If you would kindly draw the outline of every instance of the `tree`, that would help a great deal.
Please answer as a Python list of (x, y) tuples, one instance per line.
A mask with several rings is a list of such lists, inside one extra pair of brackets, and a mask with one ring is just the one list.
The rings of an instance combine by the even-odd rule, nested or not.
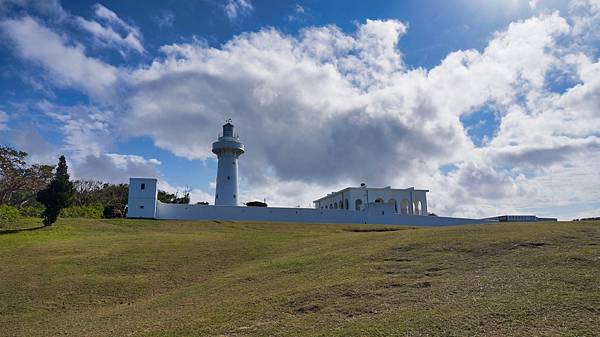
[(162, 202), (164, 203), (185, 204), (189, 204), (190, 200), (190, 192), (189, 188), (186, 188), (183, 192), (183, 196), (178, 198), (179, 192), (178, 190), (174, 195), (165, 191), (159, 190), (157, 194), (157, 199)]
[(37, 191), (47, 186), (52, 176), (53, 166), (36, 164), (27, 167), (26, 161), (27, 153), (4, 146), (0, 146), (0, 204), (4, 204), (19, 207), (35, 203), (35, 196)]
[(60, 213), (61, 209), (68, 207), (72, 202), (75, 191), (72, 183), (69, 179), (68, 168), (66, 162), (65, 157), (61, 155), (54, 177), (46, 189), (40, 190), (37, 194), (36, 200), (44, 205), (45, 209), (42, 215), (44, 225), (48, 226), (56, 221)]
[(75, 190), (74, 204), (82, 206), (87, 205), (101, 204), (105, 206), (112, 206), (116, 209), (122, 211), (127, 203), (128, 195), (128, 184), (118, 184), (118, 185), (94, 181), (78, 180), (73, 182)]

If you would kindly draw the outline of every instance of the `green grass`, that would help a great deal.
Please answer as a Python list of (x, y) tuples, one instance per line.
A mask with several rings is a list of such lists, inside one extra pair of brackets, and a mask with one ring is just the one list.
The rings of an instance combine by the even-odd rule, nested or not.
[[(351, 225), (280, 224), (80, 219), (60, 219), (54, 226), (34, 231), (0, 235), (0, 336), (341, 336), (597, 336), (600, 332), (600, 222), (508, 224), (433, 228), (415, 228)], [(364, 231), (391, 227), (398, 231)]]

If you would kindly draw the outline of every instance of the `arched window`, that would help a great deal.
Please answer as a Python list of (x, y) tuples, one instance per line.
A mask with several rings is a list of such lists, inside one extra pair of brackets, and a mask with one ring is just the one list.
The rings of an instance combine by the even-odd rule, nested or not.
[(345, 209), (349, 210), (347, 209), (349, 209), (349, 204), (348, 199), (345, 199)]
[(330, 204), (329, 207), (331, 210), (333, 208), (333, 204)]
[(361, 199), (356, 199), (355, 202), (355, 210), (361, 210), (362, 206), (363, 203)]
[(375, 201), (375, 203), (383, 203), (384, 201), (384, 199), (382, 198), (377, 198)]
[(394, 205), (395, 212), (398, 213), (398, 207), (397, 202), (396, 200), (392, 198), (393, 199), (389, 199), (388, 203), (390, 203)]
[(334, 204), (334, 208), (337, 209), (338, 208), (338, 204), (336, 201)]
[(410, 204), (409, 200), (405, 199), (402, 199), (400, 207), (401, 211), (400, 213), (404, 215), (406, 215), (410, 214), (409, 212)]

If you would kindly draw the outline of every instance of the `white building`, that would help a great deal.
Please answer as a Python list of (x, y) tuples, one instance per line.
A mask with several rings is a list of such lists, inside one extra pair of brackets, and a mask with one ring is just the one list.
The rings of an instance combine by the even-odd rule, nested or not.
[(237, 181), (238, 159), (245, 151), (244, 146), (234, 132), (234, 125), (229, 119), (223, 127), (223, 133), (213, 145), (212, 149), (218, 158), (218, 167), (215, 198), (215, 205), (199, 205), (163, 203), (157, 200), (157, 180), (153, 178), (130, 178), (127, 218), (138, 218), (192, 220), (265, 221), (319, 223), (370, 224), (385, 224), (423, 226), (441, 226), (485, 223), (485, 220), (429, 216), (427, 212), (427, 190), (383, 188), (351, 187), (333, 193), (314, 201), (315, 208), (247, 207), (238, 205), (238, 186)]
[(157, 191), (158, 193), (157, 184), (157, 179), (153, 178), (130, 178), (129, 184), (127, 217), (134, 218), (156, 218), (157, 210)]
[(418, 190), (413, 187), (405, 189), (392, 189), (391, 187), (377, 188), (371, 188), (362, 183), (361, 187), (349, 187), (339, 191), (331, 193), (326, 196), (314, 201), (315, 208), (322, 209), (340, 209), (360, 211), (373, 207), (373, 204), (389, 204), (396, 213), (407, 215), (428, 215), (427, 208), (427, 199), (426, 194), (429, 190)]

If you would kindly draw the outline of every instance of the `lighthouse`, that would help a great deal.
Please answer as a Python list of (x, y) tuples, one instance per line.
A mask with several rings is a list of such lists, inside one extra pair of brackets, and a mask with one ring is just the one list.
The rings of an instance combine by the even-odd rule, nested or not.
[(238, 206), (238, 184), (237, 180), (238, 170), (238, 159), (240, 155), (244, 153), (244, 146), (239, 140), (239, 136), (234, 133), (234, 126), (231, 119), (228, 119), (223, 126), (223, 130), (217, 141), (212, 144), (212, 152), (218, 156), (218, 166), (215, 197), (215, 205), (228, 206)]

